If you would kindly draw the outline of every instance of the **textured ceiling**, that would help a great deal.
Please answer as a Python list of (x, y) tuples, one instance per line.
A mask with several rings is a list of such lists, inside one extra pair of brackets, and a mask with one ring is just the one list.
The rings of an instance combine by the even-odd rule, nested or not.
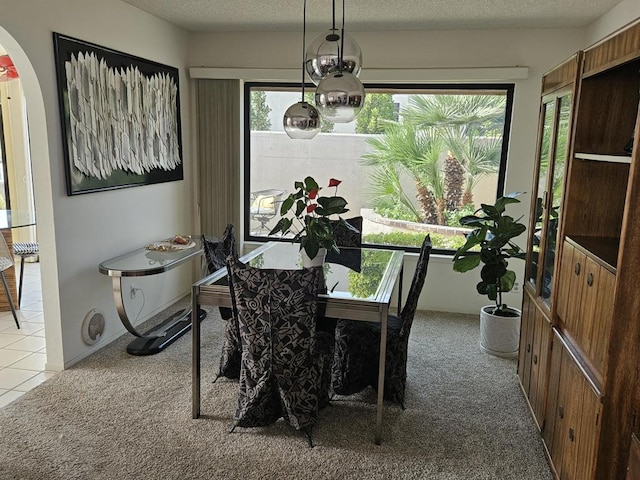
[[(588, 25), (615, 6), (621, 0), (384, 0), (347, 0), (346, 5), (346, 26), (349, 31), (384, 30), (482, 29), (493, 28), (528, 28), (581, 27)], [(122, 0), (127, 3), (190, 31), (256, 31), (299, 30), (302, 14), (302, 0)], [(309, 30), (322, 30), (331, 25), (332, 0), (307, 0), (307, 21)], [(341, 21), (342, 2), (336, 1), (337, 23)]]

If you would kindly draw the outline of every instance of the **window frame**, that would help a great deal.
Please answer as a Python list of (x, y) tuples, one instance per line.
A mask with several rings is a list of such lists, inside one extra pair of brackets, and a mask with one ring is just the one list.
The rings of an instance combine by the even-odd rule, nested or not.
[[(365, 91), (371, 93), (428, 94), (435, 90), (442, 90), (444, 94), (464, 93), (471, 91), (478, 93), (485, 91), (489, 92), (504, 91), (506, 99), (503, 138), (496, 188), (496, 199), (504, 194), (508, 154), (515, 93), (515, 83), (511, 82), (469, 83), (372, 83), (364, 83)], [(249, 214), (251, 189), (250, 183), (251, 149), (250, 110), (252, 89), (256, 88), (272, 90), (301, 90), (301, 82), (265, 81), (245, 81), (243, 87), (243, 140), (244, 144), (243, 163), (243, 180), (244, 190), (241, 208), (245, 242), (265, 243), (271, 241), (277, 241), (286, 242), (291, 240), (280, 238), (268, 238), (251, 235)], [(367, 243), (363, 241), (362, 246), (394, 250), (402, 250), (415, 253), (419, 252), (419, 247)], [(442, 249), (434, 248), (431, 253), (443, 255), (453, 256), (456, 251), (449, 249)], [(305, 91), (313, 91), (316, 86), (310, 83), (305, 83)]]

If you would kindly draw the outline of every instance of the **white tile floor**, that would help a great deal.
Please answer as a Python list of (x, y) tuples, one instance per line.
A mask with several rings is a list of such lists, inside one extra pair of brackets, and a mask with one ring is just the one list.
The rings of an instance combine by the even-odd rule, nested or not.
[[(19, 331), (10, 312), (0, 312), (0, 408), (11, 402), (52, 376), (54, 372), (46, 372), (44, 368), (46, 359), (45, 350), (44, 323), (39, 263), (25, 263), (25, 271), (23, 283), (23, 294), (21, 307), (17, 312), (21, 327)], [(16, 269), (16, 277), (20, 274), (17, 262)], [(4, 292), (0, 287), (0, 294), (4, 296)]]

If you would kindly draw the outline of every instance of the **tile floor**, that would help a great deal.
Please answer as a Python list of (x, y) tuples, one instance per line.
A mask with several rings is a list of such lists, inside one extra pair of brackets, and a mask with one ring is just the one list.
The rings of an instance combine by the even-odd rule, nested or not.
[[(19, 331), (10, 312), (0, 312), (0, 408), (11, 402), (52, 376), (54, 372), (46, 372), (44, 368), (46, 359), (43, 310), (42, 305), (42, 295), (40, 277), (40, 263), (25, 263), (22, 304), (17, 313), (21, 326)], [(17, 265), (16, 276), (20, 273)], [(0, 288), (0, 294), (4, 295), (4, 291)]]

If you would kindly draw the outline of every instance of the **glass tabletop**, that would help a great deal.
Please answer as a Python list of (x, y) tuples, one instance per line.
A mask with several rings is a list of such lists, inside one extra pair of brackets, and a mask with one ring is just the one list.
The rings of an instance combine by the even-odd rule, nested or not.
[(26, 210), (0, 210), (0, 229), (15, 228), (30, 226), (32, 226), (36, 224), (35, 212)]
[(160, 251), (148, 248), (152, 245), (162, 244), (165, 240), (154, 242), (148, 245), (114, 258), (102, 262), (99, 266), (99, 271), (106, 275), (119, 277), (124, 276), (141, 276), (152, 275), (164, 272), (173, 268), (183, 263), (193, 257), (202, 253), (202, 243), (200, 237), (192, 237), (189, 245), (183, 246), (176, 246), (176, 250), (164, 251)]
[[(332, 299), (349, 299), (387, 303), (396, 280), (397, 272), (402, 268), (403, 251), (366, 248), (359, 249), (341, 248), (341, 253), (335, 259), (341, 263), (326, 262), (323, 266), (324, 277), (327, 293)], [(302, 261), (299, 250), (299, 245), (283, 242), (271, 242), (244, 256), (241, 260), (251, 266), (266, 269), (302, 269)], [(226, 271), (219, 272), (197, 283), (201, 285), (227, 285)]]

